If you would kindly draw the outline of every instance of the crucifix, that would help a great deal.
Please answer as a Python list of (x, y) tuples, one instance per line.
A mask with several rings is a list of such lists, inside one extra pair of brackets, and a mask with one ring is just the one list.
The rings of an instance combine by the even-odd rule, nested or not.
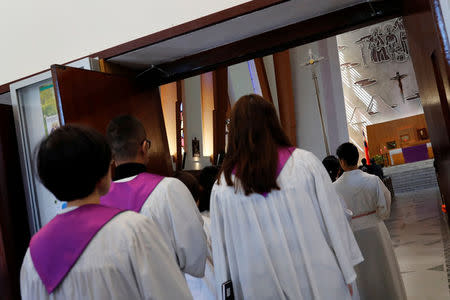
[(312, 78), (314, 82), (315, 87), (316, 97), (318, 108), (320, 116), (322, 130), (324, 142), (325, 147), (327, 155), (330, 155), (330, 151), (328, 141), (326, 130), (324, 122), (322, 108), (320, 100), (320, 93), (317, 74), (315, 68), (316, 64), (317, 64), (326, 58), (322, 57), (318, 57), (314, 55), (313, 54), (311, 49), (309, 49), (309, 55), (308, 60), (302, 65), (305, 67), (310, 67), (312, 74)]
[(403, 104), (404, 102), (405, 104), (405, 99), (404, 94), (402, 82), (403, 79), (409, 75), (403, 74), (398, 73), (400, 72), (396, 72), (396, 76), (392, 77), (391, 80), (397, 80), (400, 90)]

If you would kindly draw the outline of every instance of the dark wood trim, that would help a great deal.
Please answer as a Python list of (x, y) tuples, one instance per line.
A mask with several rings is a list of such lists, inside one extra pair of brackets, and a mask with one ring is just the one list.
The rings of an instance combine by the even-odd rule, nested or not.
[(92, 55), (92, 57), (97, 56), (106, 59), (129, 52), (157, 43), (182, 35), (195, 31), (238, 17), (288, 1), (289, 0), (254, 0), (209, 15), (181, 24), (134, 40), (99, 52)]
[(273, 101), (267, 76), (267, 75), (263, 59), (264, 58), (260, 57), (254, 59), (255, 65), (257, 72), (258, 78), (260, 85), (263, 97), (267, 100), (273, 104)]
[(228, 90), (228, 68), (221, 68), (213, 71), (213, 80), (214, 100), (213, 123), (213, 163), (216, 163), (218, 158), (218, 154), (222, 153), (223, 155), (225, 152), (225, 136), (226, 116), (228, 107), (230, 104)]
[(20, 299), (20, 268), (27, 249), (30, 237), (25, 195), (24, 190), (20, 165), (19, 151), (17, 143), (12, 106), (0, 104), (0, 289), (1, 299)]
[(290, 57), (289, 49), (275, 54), (273, 56), (275, 73), (276, 85), (278, 97), (278, 101), (280, 120), (282, 126), (286, 134), (293, 145), (297, 145), (296, 138), (296, 121), (294, 99), (292, 77)]
[[(174, 61), (157, 66), (171, 75), (167, 78), (161, 83), (171, 82), (176, 80), (193, 76), (222, 67), (227, 66), (289, 49), (295, 47), (366, 26), (389, 19), (400, 16), (402, 11), (400, 2), (396, 0), (386, 0), (371, 3), (371, 6), (367, 3), (358, 4), (347, 8), (290, 25), (212, 49), (179, 59)], [(373, 14), (372, 7), (379, 13)]]
[(183, 82), (181, 81), (177, 81), (176, 83), (177, 95), (176, 108), (175, 106), (176, 116), (176, 138), (177, 144), (176, 142), (177, 147), (176, 162), (176, 170), (178, 171), (182, 170), (182, 161), (183, 157), (181, 151), (182, 150), (181, 143), (181, 117), (180, 113), (181, 113), (180, 107), (183, 102), (183, 90), (182, 86)]

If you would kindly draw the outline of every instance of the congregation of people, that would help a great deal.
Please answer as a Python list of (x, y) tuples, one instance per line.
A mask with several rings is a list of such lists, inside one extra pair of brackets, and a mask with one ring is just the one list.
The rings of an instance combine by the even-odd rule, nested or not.
[(336, 149), (336, 156), (328, 156), (322, 162), (312, 153), (293, 146), (282, 129), (274, 106), (260, 96), (252, 94), (242, 97), (234, 104), (230, 116), (227, 150), (221, 166), (208, 166), (199, 172), (177, 171), (173, 177), (165, 177), (147, 172), (147, 166), (152, 164), (150, 158), (151, 142), (141, 122), (131, 115), (118, 116), (109, 122), (105, 136), (90, 128), (77, 125), (65, 125), (53, 131), (38, 146), (36, 158), (37, 173), (43, 185), (61, 201), (66, 201), (68, 206), (31, 238), (21, 271), (21, 293), (23, 299), (220, 299), (366, 299), (401, 300), (407, 297), (389, 233), (383, 221), (390, 216), (391, 194), (382, 181), (382, 169), (373, 162), (358, 167), (359, 153), (355, 145), (346, 142)]

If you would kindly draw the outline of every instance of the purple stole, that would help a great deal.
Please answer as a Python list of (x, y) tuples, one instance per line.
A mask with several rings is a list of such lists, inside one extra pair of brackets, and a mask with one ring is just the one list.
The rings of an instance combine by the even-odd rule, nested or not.
[(101, 204), (126, 210), (131, 210), (139, 213), (142, 207), (149, 196), (157, 186), (164, 178), (164, 177), (158, 175), (147, 173), (141, 173), (131, 180), (126, 182), (112, 182), (109, 193), (101, 198)]
[[(278, 163), (277, 167), (276, 176), (277, 178), (279, 176), (282, 170), (296, 148), (294, 147), (284, 147), (278, 149)], [(265, 197), (267, 197), (269, 193), (266, 192), (266, 193), (261, 194)]]
[(54, 218), (36, 234), (32, 238), (30, 242), (30, 254), (35, 268), (49, 294), (60, 284), (76, 262), (92, 239), (102, 228), (106, 224), (114, 217), (123, 210), (118, 209), (96, 204), (88, 204), (63, 214), (58, 215)]

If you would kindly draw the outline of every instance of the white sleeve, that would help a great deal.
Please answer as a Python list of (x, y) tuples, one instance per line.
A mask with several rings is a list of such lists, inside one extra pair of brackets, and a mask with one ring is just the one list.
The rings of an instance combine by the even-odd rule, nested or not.
[(160, 224), (161, 228), (168, 235), (177, 259), (180, 269), (184, 272), (196, 277), (203, 277), (204, 273), (207, 254), (207, 248), (206, 237), (203, 228), (203, 220), (199, 212), (191, 193), (183, 183), (177, 179), (173, 178), (165, 178), (166, 184), (166, 188), (160, 197), (155, 198), (151, 200), (152, 207), (155, 211), (152, 212)]
[(336, 258), (347, 284), (352, 283), (356, 278), (356, 274), (353, 267), (363, 261), (363, 257), (346, 217), (338, 195), (323, 165), (312, 153), (308, 153), (305, 159), (312, 173), (314, 179), (315, 189), (319, 207), (322, 214), (323, 221), (328, 235), (328, 239), (330, 242), (330, 246), (334, 251)]
[(228, 257), (225, 245), (225, 232), (224, 223), (220, 207), (220, 203), (218, 197), (217, 189), (213, 188), (211, 195), (210, 207), (211, 225), (211, 235), (213, 255), (214, 268), (216, 288), (216, 295), (222, 295), (221, 286), (222, 284), (231, 279), (230, 269), (228, 263)]
[(171, 251), (163, 239), (162, 234), (152, 220), (148, 219), (143, 219), (135, 229), (136, 234), (129, 246), (129, 259), (132, 265), (133, 273), (135, 277), (142, 299), (165, 299), (169, 300), (176, 299), (192, 299), (192, 297), (184, 277), (174, 259)]
[(376, 181), (377, 195), (377, 214), (382, 220), (387, 219), (390, 215), (391, 199), (391, 195), (389, 191), (379, 177), (375, 177)]

